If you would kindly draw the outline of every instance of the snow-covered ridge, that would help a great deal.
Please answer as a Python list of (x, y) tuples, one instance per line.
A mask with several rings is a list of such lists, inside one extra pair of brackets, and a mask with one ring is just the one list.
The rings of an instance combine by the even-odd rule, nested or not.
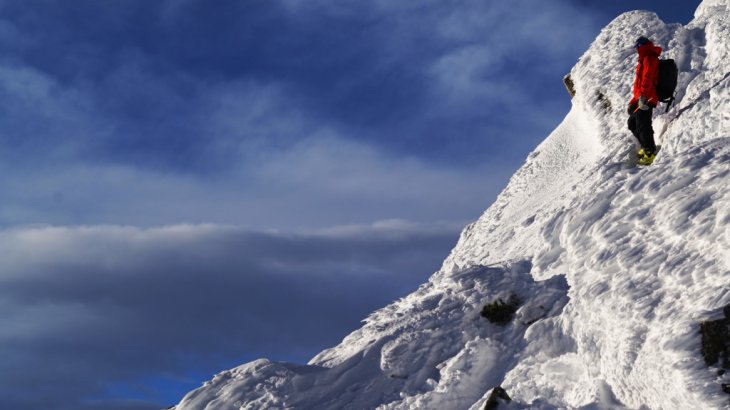
[[(476, 222), (467, 227), (442, 269), (412, 294), (370, 315), (364, 326), (302, 366), (259, 360), (220, 374), (185, 397), (176, 409), (483, 409), (492, 388), (500, 384), (513, 400), (503, 408), (719, 409), (730, 408), (730, 396), (719, 387), (730, 380), (705, 364), (700, 352), (699, 321), (716, 318), (730, 301), (730, 74), (730, 0), (704, 0), (689, 25), (665, 24), (652, 12), (629, 12), (608, 24), (570, 73), (577, 91), (570, 114), (530, 156), (494, 204)], [(636, 57), (631, 45), (638, 34), (647, 35), (664, 48), (663, 58), (675, 58), (680, 69), (677, 104), (668, 114), (655, 110), (655, 128), (662, 150), (653, 167), (627, 168), (626, 159), (633, 151), (634, 140), (626, 129), (626, 109)], [(491, 323), (479, 315), (485, 303), (514, 295), (523, 301), (513, 320), (504, 326)]]

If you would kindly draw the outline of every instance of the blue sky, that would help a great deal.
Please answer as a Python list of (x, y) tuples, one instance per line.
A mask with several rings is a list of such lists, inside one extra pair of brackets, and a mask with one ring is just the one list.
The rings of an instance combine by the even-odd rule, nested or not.
[(0, 363), (0, 409), (90, 408), (151, 409), (169, 405), (216, 372), (260, 357), (301, 362), (339, 341), (373, 310), (409, 292), (436, 270), (453, 246), (462, 227), (485, 210), (530, 151), (560, 122), (571, 106), (561, 81), (603, 26), (624, 10), (649, 9), (666, 21), (688, 23), (699, 1), (444, 1), (200, 0), (14, 1), (0, 1), (0, 251), (5, 257), (0, 260), (0, 348), (7, 359)]

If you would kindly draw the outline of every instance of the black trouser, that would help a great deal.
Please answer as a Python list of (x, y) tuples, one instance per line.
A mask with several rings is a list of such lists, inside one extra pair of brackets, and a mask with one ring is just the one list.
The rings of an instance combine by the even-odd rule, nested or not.
[(642, 148), (650, 153), (656, 153), (656, 147), (653, 135), (654, 133), (652, 126), (652, 117), (653, 107), (646, 110), (635, 110), (635, 105), (628, 119), (628, 127), (639, 142)]

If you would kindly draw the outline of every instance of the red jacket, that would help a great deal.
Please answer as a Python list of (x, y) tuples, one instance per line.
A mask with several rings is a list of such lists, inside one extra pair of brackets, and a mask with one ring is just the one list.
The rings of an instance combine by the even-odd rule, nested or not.
[(658, 58), (662, 51), (662, 48), (655, 46), (652, 42), (648, 42), (637, 49), (639, 56), (636, 71), (636, 75), (633, 87), (633, 97), (629, 105), (635, 105), (643, 94), (646, 98), (648, 103), (653, 106), (658, 105), (658, 99), (656, 91), (656, 87), (658, 80), (658, 70), (659, 60)]

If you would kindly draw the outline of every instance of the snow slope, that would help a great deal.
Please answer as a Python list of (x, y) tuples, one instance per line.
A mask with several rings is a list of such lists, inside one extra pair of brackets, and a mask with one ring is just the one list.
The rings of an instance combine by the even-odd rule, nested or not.
[[(322, 352), (305, 365), (272, 362), (263, 359), (223, 372), (185, 397), (175, 409), (483, 409), (492, 388), (501, 384), (513, 401), (499, 408), (526, 409), (730, 409), (730, 395), (722, 392), (720, 383), (730, 383), (730, 374), (719, 376), (716, 368), (706, 366), (700, 352), (699, 321), (718, 318), (723, 307), (730, 304), (730, 22), (730, 0), (704, 0), (688, 26), (663, 24), (653, 12), (625, 13), (606, 26), (571, 72), (577, 91), (571, 112), (551, 135), (535, 149), (493, 205), (476, 222), (467, 227), (440, 271), (412, 294), (370, 315), (362, 328), (347, 336), (340, 345)], [(631, 45), (638, 34), (649, 35), (680, 67), (677, 105), (667, 114), (655, 109), (655, 128), (662, 151), (651, 168), (628, 167), (626, 159), (633, 151), (633, 138), (625, 128), (626, 110), (636, 57)], [(515, 295), (523, 302), (513, 321), (503, 327), (489, 322), (479, 315), (485, 303)]]

